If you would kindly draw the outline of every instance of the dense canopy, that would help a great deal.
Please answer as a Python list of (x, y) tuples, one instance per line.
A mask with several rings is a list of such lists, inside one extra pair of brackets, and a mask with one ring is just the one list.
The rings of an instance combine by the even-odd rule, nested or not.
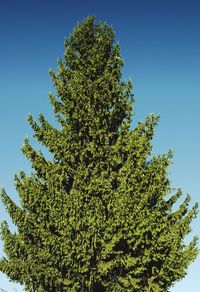
[(36, 122), (30, 114), (28, 120), (34, 131), (34, 138), (49, 150), (54, 158), (49, 161), (42, 152), (36, 151), (26, 138), (22, 149), (24, 154), (31, 162), (33, 170), (28, 176), (22, 170), (15, 177), (16, 188), (19, 194), (21, 205), (17, 206), (3, 190), (1, 196), (4, 204), (17, 229), (15, 233), (10, 232), (7, 222), (2, 223), (2, 235), (5, 255), (0, 262), (0, 270), (6, 274), (13, 280), (24, 285), (26, 291), (114, 291), (167, 291), (176, 282), (186, 275), (188, 265), (197, 257), (196, 236), (187, 246), (184, 242), (184, 238), (190, 231), (190, 224), (197, 212), (197, 205), (189, 209), (190, 196), (186, 197), (177, 209), (173, 206), (182, 195), (181, 190), (173, 190), (167, 175), (167, 170), (172, 157), (172, 152), (162, 155), (151, 155), (153, 133), (159, 117), (150, 114), (143, 123), (139, 122), (135, 128), (131, 130), (131, 119), (134, 101), (131, 82), (122, 81), (121, 69), (123, 65), (119, 44), (115, 43), (113, 29), (106, 24), (96, 23), (95, 17), (87, 17), (83, 22), (77, 25), (72, 33), (65, 41), (65, 54), (63, 60), (59, 60), (57, 73), (50, 71), (56, 93), (50, 95), (50, 101), (53, 107), (56, 119), (60, 125), (59, 129), (50, 124), (42, 114)]

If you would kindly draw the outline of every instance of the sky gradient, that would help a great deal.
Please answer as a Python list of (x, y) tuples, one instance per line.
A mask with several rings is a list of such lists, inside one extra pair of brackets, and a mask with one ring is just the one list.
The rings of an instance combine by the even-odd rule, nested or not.
[[(116, 34), (116, 40), (120, 43), (122, 56), (124, 60), (123, 79), (131, 78), (134, 84), (135, 105), (134, 109), (133, 128), (138, 121), (143, 121), (148, 113), (152, 112), (161, 116), (153, 142), (153, 153), (166, 153), (171, 147), (174, 151), (173, 163), (169, 170), (169, 175), (173, 187), (181, 187), (185, 194), (190, 193), (192, 197), (191, 207), (196, 201), (200, 202), (200, 113), (200, 2), (192, 0), (146, 1), (136, 1), (132, 0), (114, 1), (80, 0), (66, 1), (62, 0), (52, 1), (48, 0), (22, 1), (1, 1), (0, 14), (0, 134), (1, 139), (0, 160), (0, 187), (4, 187), (12, 199), (18, 203), (18, 197), (13, 184), (13, 178), (15, 173), (22, 169), (29, 173), (31, 169), (29, 162), (25, 159), (20, 150), (23, 140), (27, 135), (31, 138), (32, 132), (26, 120), (28, 113), (32, 114), (36, 119), (39, 113), (43, 113), (50, 122), (54, 124), (54, 119), (48, 98), (48, 93), (53, 90), (48, 71), (50, 67), (56, 70), (56, 60), (63, 57), (64, 49), (64, 38), (70, 34), (78, 21), (82, 21), (87, 15), (96, 15), (98, 21), (106, 22), (112, 26)], [(187, 277), (175, 285), (170, 292), (198, 292), (200, 264), (200, 257), (190, 267)], [(0, 274), (0, 287), (8, 291), (24, 291), (19, 285), (10, 283), (5, 275)], [(197, 234), (200, 236), (200, 213), (198, 217), (192, 224), (192, 233), (190, 237)], [(10, 220), (0, 202), (0, 220)], [(42, 148), (30, 139), (37, 149)], [(2, 245), (0, 241), (0, 255), (2, 255)]]

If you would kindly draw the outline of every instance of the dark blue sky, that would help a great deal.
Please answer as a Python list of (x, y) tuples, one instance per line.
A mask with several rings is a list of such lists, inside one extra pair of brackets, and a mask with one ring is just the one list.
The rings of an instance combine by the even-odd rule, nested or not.
[[(64, 50), (64, 38), (70, 34), (74, 26), (85, 17), (89, 15), (96, 15), (97, 19), (112, 25), (116, 35), (116, 41), (119, 41), (124, 62), (123, 74), (125, 80), (130, 77), (134, 81), (135, 107), (135, 115), (133, 121), (133, 126), (140, 120), (144, 120), (149, 112), (160, 113), (161, 117), (153, 143), (153, 151), (157, 153), (167, 152), (169, 148), (174, 149), (175, 155), (173, 160), (174, 164), (170, 168), (170, 178), (174, 187), (182, 187), (185, 193), (189, 192), (192, 196), (192, 203), (199, 201), (200, 187), (200, 133), (199, 129), (200, 121), (200, 2), (192, 0), (156, 1), (134, 1), (129, 0), (119, 1), (86, 1), (60, 1), (41, 0), (31, 1), (8, 1), (1, 1), (0, 10), (0, 128), (1, 141), (0, 162), (0, 186), (4, 186), (9, 194), (14, 200), (18, 200), (13, 184), (13, 174), (22, 168), (29, 173), (30, 166), (21, 153), (20, 148), (26, 135), (30, 137), (32, 133), (26, 121), (27, 113), (31, 113), (36, 117), (42, 111), (51, 122), (54, 121), (48, 98), (48, 94), (52, 89), (51, 81), (48, 72), (49, 68), (56, 68), (56, 59), (63, 56)], [(177, 292), (198, 291), (198, 272), (200, 268), (200, 259), (191, 266), (188, 277), (170, 291)], [(0, 275), (0, 287), (12, 291), (13, 287), (20, 287), (10, 284), (4, 275)], [(193, 223), (194, 234), (199, 233), (200, 218)], [(7, 218), (1, 204), (0, 220)]]

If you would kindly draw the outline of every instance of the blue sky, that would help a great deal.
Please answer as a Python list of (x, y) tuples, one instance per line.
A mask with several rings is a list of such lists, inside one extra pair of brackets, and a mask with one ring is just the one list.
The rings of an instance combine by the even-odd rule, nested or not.
[[(48, 72), (49, 68), (56, 68), (56, 59), (63, 56), (64, 48), (64, 38), (70, 34), (74, 26), (86, 16), (95, 14), (97, 19), (112, 25), (116, 35), (116, 40), (119, 41), (124, 62), (123, 79), (131, 78), (134, 84), (135, 104), (135, 113), (133, 124), (144, 119), (149, 112), (159, 113), (161, 117), (153, 142), (153, 153), (166, 153), (171, 147), (175, 153), (172, 165), (169, 170), (169, 176), (174, 187), (182, 187), (185, 194), (190, 193), (192, 197), (191, 206), (196, 201), (200, 201), (200, 130), (200, 16), (200, 2), (195, 0), (141, 1), (128, 0), (120, 1), (75, 0), (71, 1), (58, 0), (54, 1), (47, 0), (39, 1), (13, 1), (1, 1), (0, 14), (0, 133), (1, 140), (0, 159), (0, 186), (5, 188), (10, 197), (17, 202), (18, 196), (13, 185), (13, 176), (20, 168), (30, 173), (30, 165), (23, 156), (20, 149), (26, 135), (31, 137), (32, 133), (26, 121), (27, 113), (32, 113), (35, 119), (40, 112), (44, 114), (50, 122), (54, 121), (47, 94), (53, 89)], [(195, 263), (191, 265), (187, 277), (175, 285), (170, 292), (197, 292), (199, 282), (200, 258)], [(23, 291), (20, 286), (9, 282), (5, 275), (0, 274), (0, 287), (9, 291)], [(192, 224), (192, 235), (199, 234), (200, 215)], [(2, 204), (0, 204), (0, 221), (5, 219), (10, 222)], [(2, 254), (2, 243), (0, 243), (0, 254)]]

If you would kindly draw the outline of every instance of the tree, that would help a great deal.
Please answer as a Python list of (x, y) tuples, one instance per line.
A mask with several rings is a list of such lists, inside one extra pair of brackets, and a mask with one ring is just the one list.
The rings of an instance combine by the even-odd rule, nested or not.
[(131, 116), (134, 99), (131, 92), (133, 84), (121, 80), (121, 70), (123, 63), (120, 53), (119, 44), (115, 44), (113, 29), (106, 24), (96, 23), (94, 17), (88, 17), (76, 27), (70, 37), (66, 39), (64, 60), (58, 60), (58, 73), (50, 72), (56, 91), (55, 95), (49, 94), (56, 118), (60, 125), (59, 129), (53, 126), (41, 114), (37, 123), (30, 114), (28, 120), (34, 131), (34, 137), (52, 153), (53, 159), (49, 160), (40, 152), (36, 151), (26, 139), (22, 148), (24, 154), (31, 162), (34, 171), (28, 176), (22, 171), (15, 177), (16, 188), (19, 194), (21, 205), (16, 205), (3, 190), (1, 195), (3, 202), (17, 229), (13, 234), (9, 229), (8, 224), (4, 222), (1, 230), (5, 255), (0, 262), (0, 270), (8, 275), (10, 279), (25, 285), (26, 291), (166, 291), (176, 282), (186, 275), (187, 268), (197, 255), (197, 240), (196, 236), (187, 246), (184, 242), (184, 238), (190, 231), (190, 224), (197, 212), (197, 205), (189, 209), (190, 196), (186, 197), (178, 209), (174, 211), (174, 204), (182, 194), (181, 190), (173, 190), (167, 176), (167, 170), (172, 157), (172, 151), (164, 155), (151, 155), (152, 139), (159, 116), (149, 115), (144, 123), (138, 123), (135, 129), (131, 129)]

